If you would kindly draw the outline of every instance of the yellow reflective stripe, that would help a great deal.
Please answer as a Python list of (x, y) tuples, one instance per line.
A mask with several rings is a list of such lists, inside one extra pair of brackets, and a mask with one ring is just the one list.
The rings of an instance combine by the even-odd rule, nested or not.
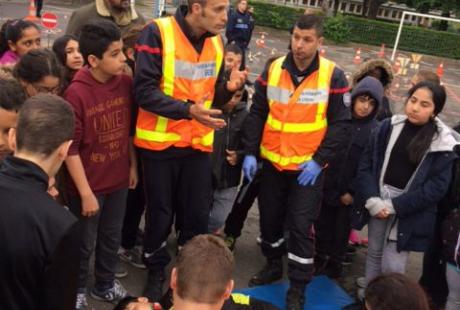
[(213, 144), (214, 136), (214, 129), (207, 134), (202, 137), (197, 137), (192, 139), (192, 144), (195, 145), (210, 146)]
[(210, 109), (212, 104), (212, 101), (210, 100), (206, 100), (204, 103), (205, 108)]
[(175, 73), (174, 69), (175, 61), (175, 45), (172, 18), (168, 17), (169, 18), (161, 18), (156, 20), (161, 29), (164, 38), (163, 47), (163, 91), (166, 95), (171, 96), (173, 95), (174, 87), (174, 83)]
[[(322, 57), (319, 58), (320, 63), (318, 81), (318, 88), (321, 89), (327, 89), (329, 94), (330, 84), (331, 70), (333, 70), (334, 64), (328, 60), (327, 60)], [(327, 124), (327, 120), (325, 116), (325, 111), (327, 106), (327, 102), (323, 101), (318, 103), (318, 105), (316, 119), (317, 122), (321, 120), (326, 120), (326, 124)]]
[(219, 73), (221, 66), (223, 62), (223, 51), (221, 43), (221, 39), (220, 36), (215, 36), (211, 38), (211, 40), (216, 50), (216, 73), (215, 71), (216, 77), (217, 77)]
[[(268, 77), (267, 85), (267, 89), (270, 89), (270, 87), (278, 87), (279, 81), (281, 77), (282, 69), (282, 64), (285, 60), (285, 56), (284, 56), (275, 60), (270, 67)], [(269, 98), (268, 102), (269, 106), (271, 106), (274, 100)]]
[[(169, 16), (168, 18), (161, 18), (156, 20), (164, 37), (163, 47), (163, 92), (169, 96), (173, 96), (174, 88), (174, 83), (175, 73), (174, 69), (175, 59), (175, 46), (173, 28), (172, 20)], [(159, 115), (157, 121), (155, 128), (155, 130), (158, 134), (166, 132), (167, 129), (168, 119)], [(156, 139), (152, 141), (160, 141)], [(162, 140), (165, 141), (172, 141), (170, 140)], [(159, 138), (160, 140), (165, 138)]]
[(232, 293), (231, 296), (233, 300), (236, 304), (246, 305), (250, 305), (250, 296), (238, 293)]
[(288, 133), (304, 133), (317, 131), (322, 129), (327, 126), (327, 119), (322, 119), (318, 120), (313, 123), (284, 123), (274, 118), (270, 113), (267, 118), (266, 123), (273, 129)]
[(282, 166), (287, 166), (290, 164), (299, 164), (311, 159), (312, 158), (312, 154), (301, 156), (284, 157), (277, 153), (269, 151), (265, 147), (261, 145), (260, 148), (260, 152), (262, 156), (263, 157), (269, 160)]
[(139, 128), (136, 128), (136, 137), (143, 140), (157, 142), (173, 142), (180, 141), (181, 139), (180, 135), (173, 133), (168, 133), (152, 131)]

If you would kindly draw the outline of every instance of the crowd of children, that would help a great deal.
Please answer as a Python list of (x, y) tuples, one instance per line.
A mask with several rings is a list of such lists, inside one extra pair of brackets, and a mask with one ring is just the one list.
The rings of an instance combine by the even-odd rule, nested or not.
[[(143, 255), (137, 248), (137, 239), (142, 232), (139, 227), (145, 206), (143, 171), (133, 143), (137, 106), (134, 101), (132, 77), (136, 75), (134, 51), (142, 26), (122, 34), (115, 23), (104, 20), (90, 22), (82, 27), (80, 36), (65, 35), (55, 40), (51, 50), (40, 47), (40, 30), (34, 23), (18, 19), (3, 23), (0, 33), (0, 194), (0, 241), (8, 250), (0, 255), (0, 273), (5, 281), (0, 284), (0, 308), (21, 309), (86, 309), (90, 257), (95, 254), (94, 273), (95, 283), (89, 294), (97, 300), (119, 303), (116, 309), (152, 309), (148, 299), (131, 297), (117, 278), (127, 275), (120, 267), (120, 258), (139, 268), (145, 268)], [(460, 245), (459, 222), (460, 193), (456, 187), (460, 173), (457, 155), (460, 136), (438, 118), (446, 102), (446, 92), (435, 75), (428, 71), (420, 71), (412, 80), (403, 115), (393, 115), (386, 95), (394, 76), (387, 61), (371, 59), (355, 74), (350, 92), (344, 96), (344, 104), (350, 107), (352, 118), (339, 152), (326, 169), (321, 212), (315, 223), (316, 237), (315, 273), (340, 278), (344, 274), (350, 231), (368, 225), (369, 240), (364, 278), (358, 278), (359, 296), (365, 298), (366, 309), (428, 309), (428, 299), (418, 284), (404, 277), (409, 252), (426, 252), (422, 283), (434, 303), (451, 310), (460, 308)], [(209, 208), (208, 232), (225, 240), (210, 236), (196, 237), (180, 250), (170, 280), (175, 309), (193, 309), (193, 303), (213, 304), (216, 309), (237, 309), (242, 297), (232, 296), (234, 261), (231, 253), (240, 234), (249, 209), (258, 195), (258, 175), (241, 181), (244, 150), (243, 130), (250, 104), (246, 86), (233, 93), (231, 99), (221, 107), (225, 127), (215, 132), (212, 155), (212, 204)], [(228, 79), (233, 68), (241, 66), (248, 42), (235, 40), (236, 44), (226, 45), (224, 60), (224, 79)], [(445, 296), (440, 298), (430, 289), (429, 273), (434, 263), (433, 257), (441, 259)], [(22, 245), (44, 243), (44, 248), (24, 253)], [(272, 309), (270, 305), (254, 301), (251, 309)], [(46, 211), (30, 210), (32, 200)], [(25, 266), (34, 258), (42, 264)], [(181, 229), (181, 224), (176, 214), (176, 228)], [(67, 249), (62, 243), (73, 244), (73, 249)], [(247, 5), (246, 0), (239, 0), (239, 6)], [(28, 223), (37, 231), (30, 233)], [(48, 198), (50, 193), (60, 204)], [(13, 206), (21, 212), (15, 214)]]

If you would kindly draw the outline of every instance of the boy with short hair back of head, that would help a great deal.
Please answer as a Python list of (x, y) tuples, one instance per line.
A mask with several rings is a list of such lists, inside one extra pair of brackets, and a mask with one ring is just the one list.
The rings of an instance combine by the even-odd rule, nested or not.
[(235, 265), (233, 255), (220, 238), (210, 235), (199, 235), (190, 240), (180, 251), (177, 258), (176, 264), (172, 272), (170, 285), (173, 291), (174, 299), (174, 308), (182, 310), (187, 309), (191, 309), (199, 304), (204, 304), (213, 305), (213, 309), (221, 309), (224, 302), (230, 295), (234, 285), (233, 276)]
[(22, 87), (17, 81), (13, 80), (0, 79), (0, 161), (14, 151), (9, 147), (8, 140), (8, 133), (10, 129), (16, 127), (17, 117), (18, 112), (25, 100), (25, 94)]
[(0, 224), (0, 243), (2, 247), (0, 258), (0, 309), (47, 309), (51, 310), (71, 309), (75, 303), (75, 295), (77, 286), (78, 264), (79, 227), (76, 218), (67, 210), (54, 201), (47, 192), (49, 179), (55, 175), (66, 157), (74, 131), (74, 116), (71, 108), (62, 98), (50, 95), (38, 95), (28, 99), (20, 110), (17, 123), (9, 132), (9, 141), (10, 149), (15, 149), (14, 156), (7, 156), (0, 167), (0, 216), (2, 220)]
[(132, 79), (122, 74), (126, 58), (122, 51), (123, 45), (120, 31), (114, 23), (109, 21), (96, 21), (83, 26), (80, 38), (80, 49), (87, 65), (78, 71), (64, 95), (73, 107), (76, 115), (76, 127), (74, 139), (66, 164), (71, 178), (68, 186), (71, 211), (79, 217), (82, 228), (82, 242), (80, 248), (81, 263), (76, 308), (83, 310), (86, 306), (86, 285), (90, 259), (96, 241), (95, 286), (91, 293), (93, 298), (105, 301), (113, 301), (126, 297), (126, 291), (119, 282), (114, 279), (117, 262), (117, 253), (120, 243), (121, 229), (126, 206), (126, 198), (128, 187), (135, 188), (137, 181), (136, 160), (129, 136), (130, 122), (130, 111), (132, 103)]

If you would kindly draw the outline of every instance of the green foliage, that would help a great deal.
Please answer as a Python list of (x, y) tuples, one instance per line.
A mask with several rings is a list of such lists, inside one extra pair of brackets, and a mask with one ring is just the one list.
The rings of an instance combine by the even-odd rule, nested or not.
[(279, 29), (289, 30), (293, 25), (299, 16), (303, 14), (303, 9), (299, 8), (295, 8), (277, 5), (271, 3), (259, 2), (255, 2), (251, 1), (250, 5), (254, 7), (254, 16), (257, 25), (261, 26), (265, 26), (274, 28)]
[(324, 35), (326, 39), (331, 40), (336, 43), (343, 43), (348, 41), (350, 34), (350, 30), (345, 21), (345, 19), (341, 14), (336, 16), (327, 18), (324, 23)]
[[(459, 46), (460, 38), (460, 34), (440, 31), (436, 31), (414, 26), (407, 26), (405, 25), (402, 30), (398, 49), (413, 52), (439, 56), (451, 58), (460, 59), (460, 50)], [(350, 34), (349, 41), (374, 45), (384, 44), (388, 47), (392, 47), (395, 41), (399, 25), (398, 24), (372, 20), (349, 16), (345, 18), (345, 24), (350, 28)]]
[[(354, 16), (339, 16), (326, 19), (324, 26), (326, 39), (339, 43), (346, 42), (353, 42), (379, 46), (384, 43), (387, 47), (393, 47), (396, 37), (399, 24), (356, 17)], [(460, 34), (452, 32), (437, 31), (414, 26), (409, 26), (405, 25), (403, 28), (398, 49), (413, 52), (457, 59), (460, 59), (460, 50), (459, 46), (460, 38)], [(288, 30), (292, 27), (297, 18), (303, 13), (303, 9), (284, 6), (259, 1), (255, 2), (251, 2), (250, 4), (254, 7), (254, 16), (256, 21), (256, 25)]]

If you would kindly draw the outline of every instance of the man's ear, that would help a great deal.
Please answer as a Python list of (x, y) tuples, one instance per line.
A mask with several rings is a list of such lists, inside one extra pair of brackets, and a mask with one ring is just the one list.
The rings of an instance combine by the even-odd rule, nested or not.
[(171, 272), (170, 287), (173, 291), (177, 289), (177, 269), (174, 267)]
[(203, 8), (201, 4), (196, 2), (194, 4), (193, 2), (190, 12), (194, 14), (201, 15)]
[(127, 48), (126, 53), (127, 58), (128, 58), (133, 61), (135, 61), (135, 56), (134, 58), (135, 52), (136, 51), (132, 48)]
[(322, 46), (324, 42), (324, 37), (321, 37), (317, 40), (319, 41), (319, 45)]
[(12, 151), (16, 151), (16, 129), (14, 128), (10, 128), (8, 132), (8, 145), (9, 147)]
[(99, 59), (94, 55), (89, 55), (88, 58), (88, 64), (93, 68), (97, 68), (99, 63)]
[(67, 141), (66, 141), (61, 144), (58, 149), (58, 155), (59, 159), (63, 161), (66, 159), (68, 152), (69, 149), (73, 141), (71, 140)]
[(229, 281), (226, 287), (226, 289), (223, 297), (225, 298), (223, 299), (228, 299), (232, 293), (234, 286), (234, 281), (233, 279)]

